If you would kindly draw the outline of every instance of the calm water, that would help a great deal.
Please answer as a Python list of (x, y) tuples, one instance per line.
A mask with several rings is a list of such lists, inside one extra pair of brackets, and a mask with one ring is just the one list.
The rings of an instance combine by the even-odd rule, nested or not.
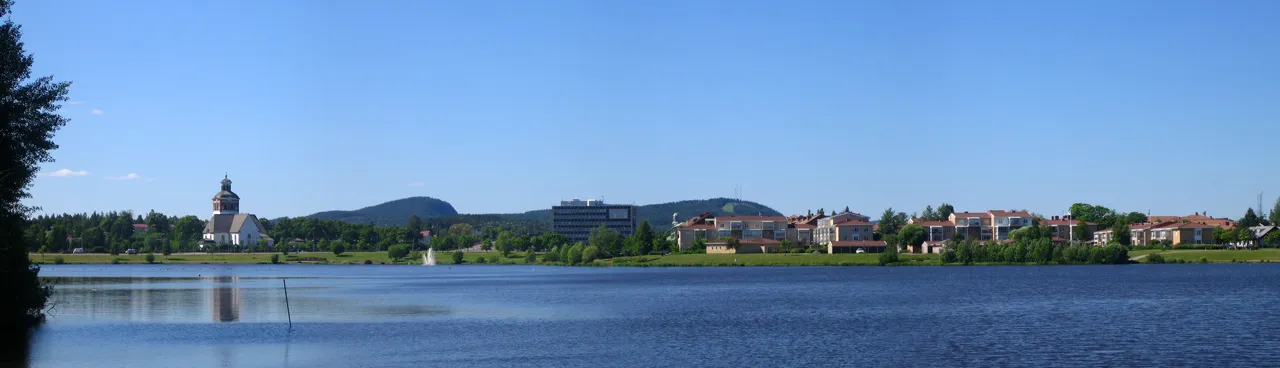
[[(1246, 265), (1154, 265), (1055, 267), (736, 268), (600, 269), (507, 266), (427, 267), (416, 266), (160, 265), (46, 266), (42, 272), (58, 282), (55, 316), (32, 338), (31, 367), (398, 367), (421, 366), (481, 367), (910, 366), (1274, 366), (1280, 363), (1280, 285), (1280, 264)], [(288, 277), (288, 310), (280, 279)], [(289, 332), (287, 309), (294, 323)]]

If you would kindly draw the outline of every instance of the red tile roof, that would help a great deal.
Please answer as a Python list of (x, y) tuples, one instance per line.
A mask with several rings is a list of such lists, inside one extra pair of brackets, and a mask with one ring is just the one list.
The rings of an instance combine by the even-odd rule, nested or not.
[(1002, 217), (1033, 217), (1030, 213), (1026, 212), (1014, 211), (990, 210), (988, 212), (995, 216)]
[(984, 217), (989, 217), (989, 213), (981, 213), (961, 212), (957, 212), (952, 214), (958, 218)]
[(717, 223), (723, 221), (786, 221), (788, 218), (781, 216), (727, 216), (723, 217), (717, 217), (716, 219)]
[(795, 228), (800, 229), (811, 229), (816, 228), (816, 226), (804, 223), (796, 223), (798, 224), (793, 224), (789, 226)]
[(950, 221), (918, 221), (913, 224), (925, 227), (935, 227), (939, 226), (946, 227), (952, 227), (956, 225)]
[(698, 224), (696, 225), (689, 225), (681, 227), (681, 229), (686, 229), (695, 230), (699, 229), (704, 230), (711, 230), (715, 229), (715, 226), (711, 225), (702, 224)]
[(834, 226), (861, 226), (872, 225), (871, 223), (855, 219), (851, 219), (838, 223), (834, 224)]
[(1202, 223), (1174, 223), (1159, 227), (1157, 228), (1164, 229), (1194, 229), (1198, 228), (1203, 229), (1211, 229), (1216, 227), (1214, 226)]
[(887, 243), (884, 241), (835, 241), (830, 244), (835, 247), (886, 247)]

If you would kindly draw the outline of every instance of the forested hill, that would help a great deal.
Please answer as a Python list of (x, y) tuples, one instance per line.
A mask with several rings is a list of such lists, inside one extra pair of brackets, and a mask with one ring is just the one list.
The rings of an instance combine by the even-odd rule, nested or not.
[(430, 197), (409, 197), (351, 211), (328, 211), (316, 213), (305, 217), (318, 219), (343, 221), (350, 223), (367, 224), (371, 223), (380, 226), (403, 226), (407, 224), (410, 216), (416, 215), (424, 219), (438, 217), (454, 216), (458, 214), (454, 207), (446, 201)]
[[(329, 220), (337, 220), (352, 223), (367, 224), (372, 223), (379, 226), (405, 226), (410, 216), (415, 214), (437, 229), (455, 223), (469, 223), (477, 226), (489, 223), (510, 222), (526, 224), (533, 231), (549, 229), (552, 218), (551, 209), (546, 209), (510, 214), (459, 214), (448, 202), (428, 197), (410, 197), (352, 211), (329, 211), (317, 213), (306, 217)], [(741, 216), (782, 216), (781, 213), (767, 206), (755, 202), (734, 200), (729, 198), (714, 198), (702, 200), (692, 200), (637, 206), (637, 222), (647, 220), (656, 229), (666, 229), (670, 226), (673, 213), (678, 214), (678, 220), (683, 221), (704, 212), (710, 212), (718, 216), (736, 215)]]
[[(702, 200), (692, 200), (637, 206), (637, 222), (647, 220), (656, 229), (666, 229), (670, 227), (672, 220), (672, 214), (678, 214), (678, 220), (683, 221), (705, 212), (710, 212), (717, 216), (784, 216), (779, 212), (762, 204), (749, 201), (743, 201), (727, 198), (714, 198)], [(530, 219), (550, 222), (552, 218), (551, 209), (526, 212), (518, 216)]]

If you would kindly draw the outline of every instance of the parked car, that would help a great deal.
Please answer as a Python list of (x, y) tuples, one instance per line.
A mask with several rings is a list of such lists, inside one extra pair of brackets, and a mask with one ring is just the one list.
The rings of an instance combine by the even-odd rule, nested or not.
[(127, 249), (125, 252), (125, 254), (130, 255), (135, 255), (138, 253), (136, 249)]
[(866, 252), (864, 248), (859, 248), (857, 249), (856, 249), (855, 253), (859, 254), (864, 253)]
[(84, 248), (76, 248), (71, 252), (74, 254), (80, 254), (85, 253), (85, 252)]

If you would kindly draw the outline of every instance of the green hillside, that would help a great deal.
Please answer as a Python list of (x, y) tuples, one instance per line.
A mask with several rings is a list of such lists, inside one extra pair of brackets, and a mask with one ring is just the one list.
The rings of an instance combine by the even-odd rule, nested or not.
[[(467, 223), (477, 227), (487, 224), (504, 224), (533, 232), (549, 231), (552, 218), (551, 208), (512, 214), (459, 214), (448, 202), (428, 197), (410, 197), (352, 211), (325, 211), (306, 217), (365, 224), (372, 223), (379, 226), (405, 226), (410, 216), (416, 214), (431, 228), (443, 229), (454, 223)], [(702, 200), (692, 200), (637, 206), (637, 222), (647, 220), (656, 229), (664, 230), (670, 227), (673, 213), (678, 215), (678, 220), (682, 221), (708, 211), (718, 216), (734, 215), (741, 216), (783, 216), (778, 211), (756, 202), (742, 201), (726, 198), (713, 198)]]
[(452, 205), (445, 201), (429, 197), (409, 197), (351, 211), (328, 211), (316, 213), (305, 217), (320, 219), (344, 221), (344, 222), (365, 224), (372, 223), (379, 226), (402, 226), (407, 224), (410, 216), (417, 215), (422, 219), (450, 216), (454, 216), (458, 214)]
[[(666, 229), (670, 227), (672, 220), (672, 214), (678, 214), (678, 220), (683, 221), (705, 212), (710, 212), (717, 216), (735, 215), (740, 216), (784, 216), (781, 213), (765, 205), (749, 201), (740, 201), (728, 198), (714, 198), (702, 200), (692, 200), (637, 206), (637, 222), (647, 220), (655, 229)], [(528, 212), (512, 216), (519, 218), (550, 222), (552, 218), (551, 209)]]

